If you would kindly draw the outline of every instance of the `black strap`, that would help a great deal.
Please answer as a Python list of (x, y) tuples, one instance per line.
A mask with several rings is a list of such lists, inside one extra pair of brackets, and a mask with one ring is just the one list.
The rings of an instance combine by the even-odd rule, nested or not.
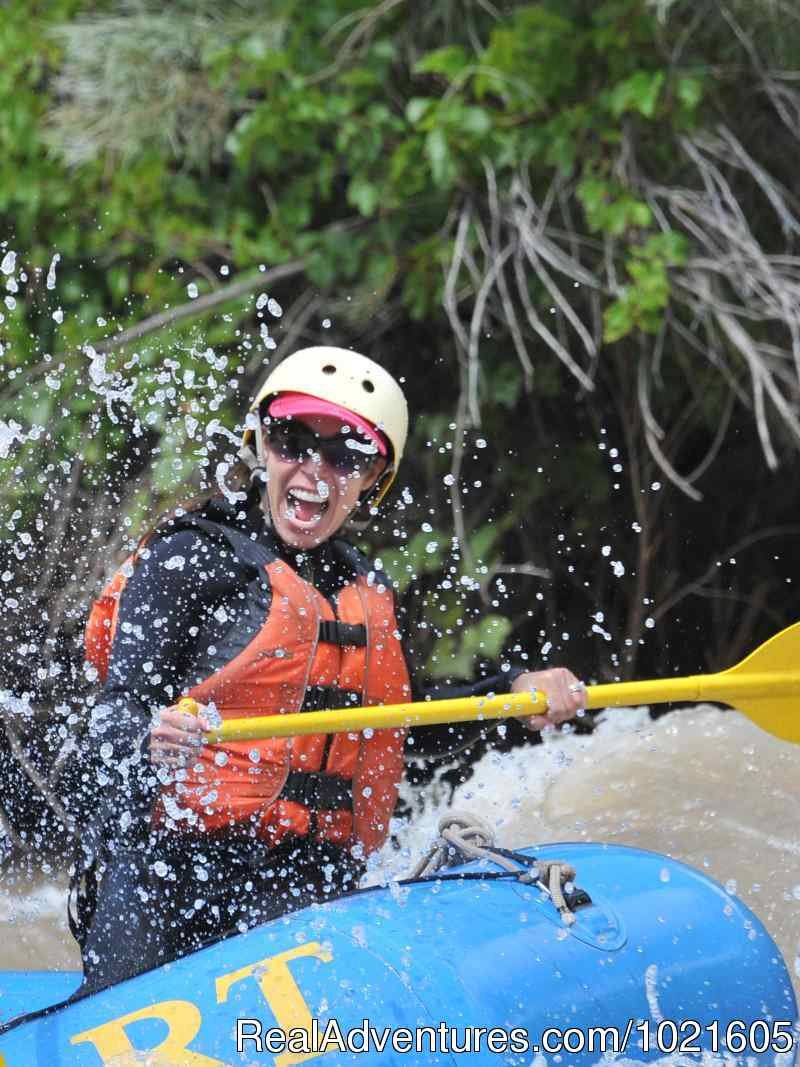
[(350, 624), (337, 621), (324, 620), (319, 623), (319, 641), (346, 647), (366, 647), (367, 641), (367, 634), (365, 624)]
[(357, 691), (343, 689), (336, 686), (318, 685), (312, 685), (306, 689), (304, 699), (300, 709), (302, 712), (335, 709), (354, 706), (360, 706), (362, 702), (362, 694)]
[(346, 810), (353, 811), (352, 782), (338, 775), (314, 772), (294, 771), (289, 772), (288, 779), (278, 799), (294, 801), (316, 811)]
[(275, 560), (275, 554), (245, 534), (231, 526), (209, 520), (190, 513), (182, 520), (182, 525), (198, 528), (213, 538), (224, 540), (241, 563), (247, 567), (261, 574), (266, 566)]
[(96, 875), (97, 867), (96, 860), (88, 870), (83, 870), (77, 865), (71, 869), (67, 905), (67, 915), (70, 932), (82, 950), (96, 910), (98, 881)]

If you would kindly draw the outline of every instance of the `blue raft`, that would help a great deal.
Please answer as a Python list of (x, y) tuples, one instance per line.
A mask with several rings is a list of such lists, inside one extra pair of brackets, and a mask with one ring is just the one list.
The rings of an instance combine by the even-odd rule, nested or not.
[[(675, 1063), (734, 1055), (742, 1063), (795, 1064), (797, 1007), (787, 967), (760, 921), (734, 897), (698, 871), (662, 856), (626, 847), (570, 843), (538, 847), (539, 860), (562, 860), (577, 869), (576, 883), (591, 900), (576, 901), (576, 922), (567, 927), (546, 892), (511, 875), (474, 863), (446, 870), (433, 878), (365, 890), (220, 941), (187, 957), (98, 993), (12, 1022), (0, 1034), (0, 1067), (134, 1065), (213, 1067), (243, 1063), (288, 1065), (319, 1059), (322, 1064), (452, 1064), (465, 1055), (475, 1065), (596, 1064), (602, 1060), (649, 1062), (675, 1052)], [(22, 978), (0, 974), (0, 1017), (7, 1021), (10, 1007), (30, 1011), (67, 994), (77, 981), (73, 974)]]

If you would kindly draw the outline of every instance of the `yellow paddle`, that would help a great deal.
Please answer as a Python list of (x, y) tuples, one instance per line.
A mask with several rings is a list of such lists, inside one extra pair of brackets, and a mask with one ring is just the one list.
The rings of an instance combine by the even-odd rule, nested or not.
[[(795, 623), (771, 638), (735, 666), (716, 674), (587, 686), (585, 707), (589, 709), (673, 702), (719, 702), (733, 706), (753, 720), (759, 727), (785, 740), (800, 743), (800, 623)], [(548, 706), (543, 692), (493, 695), (397, 705), (372, 706), (228, 720), (205, 736), (209, 743), (269, 738), (494, 719), (520, 715), (543, 714)], [(198, 711), (198, 705), (189, 697), (179, 703), (188, 711)]]

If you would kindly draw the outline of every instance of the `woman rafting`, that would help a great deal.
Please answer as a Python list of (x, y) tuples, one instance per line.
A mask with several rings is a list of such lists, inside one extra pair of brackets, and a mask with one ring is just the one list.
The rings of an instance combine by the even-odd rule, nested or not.
[[(493, 692), (541, 690), (547, 698), (547, 713), (524, 720), (534, 731), (565, 722), (582, 707), (583, 686), (568, 669), (517, 670), (426, 691), (412, 657), (388, 577), (347, 540), (346, 533), (376, 514), (396, 478), (407, 438), (408, 411), (401, 385), (379, 363), (347, 349), (324, 346), (302, 349), (284, 359), (265, 379), (247, 414), (239, 458), (216, 493), (178, 508), (146, 535), (93, 607), (87, 632), (87, 655), (106, 682), (93, 708), (86, 780), (102, 793), (84, 827), (72, 896), (73, 930), (82, 947), (85, 990), (97, 989), (186, 953), (229, 931), (241, 930), (357, 887), (368, 857), (386, 842), (404, 768), (405, 730), (394, 729), (210, 744), (205, 737), (220, 721), (362, 705), (400, 704), (433, 696), (480, 696)], [(483, 727), (476, 724), (415, 729), (413, 755), (449, 754), (471, 742)]]

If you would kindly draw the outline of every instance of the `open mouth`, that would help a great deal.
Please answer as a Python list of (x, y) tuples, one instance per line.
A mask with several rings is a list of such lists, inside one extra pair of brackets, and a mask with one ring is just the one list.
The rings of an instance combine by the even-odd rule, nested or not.
[(292, 522), (302, 525), (314, 525), (319, 522), (328, 510), (330, 505), (327, 495), (299, 488), (291, 488), (287, 491), (286, 500), (286, 510), (287, 516)]

